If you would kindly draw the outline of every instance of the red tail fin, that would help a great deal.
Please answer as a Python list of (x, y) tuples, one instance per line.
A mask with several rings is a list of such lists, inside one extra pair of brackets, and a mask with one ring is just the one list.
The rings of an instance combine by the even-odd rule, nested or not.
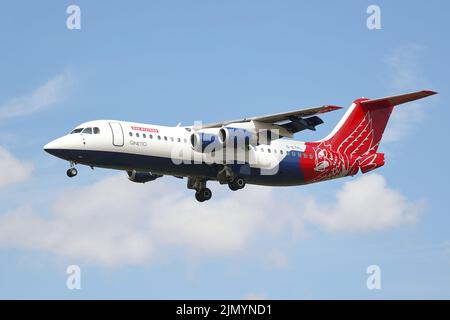
[[(332, 132), (325, 138), (319, 142), (307, 143), (307, 147), (315, 154), (313, 166), (311, 170), (304, 170), (304, 178), (306, 183), (331, 179), (349, 175), (355, 175), (360, 168), (363, 173), (368, 172), (384, 165), (384, 154), (376, 152), (377, 150), (391, 113), (395, 105), (423, 98), (435, 94), (435, 92), (429, 91), (420, 91), (418, 92), (372, 100), (366, 99), (359, 99), (354, 102)], [(302, 156), (301, 166), (307, 167), (307, 161)]]
[(333, 150), (347, 156), (352, 159), (365, 155), (375, 153), (382, 138), (382, 136), (394, 106), (426, 97), (437, 93), (432, 91), (421, 91), (402, 95), (370, 100), (368, 99), (359, 99), (355, 101), (330, 135), (325, 138), (324, 142), (330, 145)]

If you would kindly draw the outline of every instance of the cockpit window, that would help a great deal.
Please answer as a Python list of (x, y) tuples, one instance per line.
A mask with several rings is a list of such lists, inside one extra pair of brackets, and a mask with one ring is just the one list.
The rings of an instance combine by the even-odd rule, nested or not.
[(80, 133), (83, 129), (84, 128), (77, 128), (73, 130), (70, 134)]
[(93, 129), (93, 133), (96, 134), (100, 134), (100, 129), (98, 127), (94, 127)]
[(84, 134), (92, 134), (92, 128), (90, 127), (86, 128), (81, 132)]

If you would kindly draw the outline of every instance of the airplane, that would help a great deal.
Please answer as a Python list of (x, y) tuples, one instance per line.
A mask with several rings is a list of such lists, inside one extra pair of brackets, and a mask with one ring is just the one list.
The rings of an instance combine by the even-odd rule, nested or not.
[(100, 120), (85, 122), (75, 127), (70, 133), (50, 142), (43, 147), (47, 153), (70, 162), (67, 177), (77, 176), (76, 164), (127, 171), (129, 181), (144, 183), (155, 180), (165, 175), (187, 179), (187, 188), (195, 190), (196, 201), (203, 202), (211, 199), (212, 193), (207, 186), (207, 181), (217, 181), (221, 184), (227, 184), (232, 191), (243, 189), (246, 184), (273, 186), (295, 186), (355, 175), (360, 171), (364, 174), (385, 165), (385, 155), (377, 151), (390, 116), (395, 106), (434, 95), (434, 91), (425, 90), (405, 94), (376, 99), (361, 98), (354, 101), (329, 135), (319, 141), (307, 142), (292, 140), (294, 134), (304, 130), (315, 130), (323, 121), (318, 115), (343, 108), (332, 105), (326, 105), (274, 114), (206, 124), (196, 123), (191, 126), (178, 125), (174, 127), (114, 120)]

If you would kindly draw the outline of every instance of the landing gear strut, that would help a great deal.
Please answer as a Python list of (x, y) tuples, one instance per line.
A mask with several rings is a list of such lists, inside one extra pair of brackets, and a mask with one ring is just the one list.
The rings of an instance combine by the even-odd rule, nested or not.
[(74, 162), (71, 161), (70, 163), (70, 167), (67, 171), (67, 173), (66, 171), (67, 176), (71, 178), (76, 176), (78, 172), (76, 168), (74, 166)]
[(212, 195), (212, 193), (210, 189), (206, 187), (206, 179), (198, 177), (189, 177), (188, 180), (187, 185), (188, 189), (192, 189), (196, 190), (195, 197), (197, 201), (202, 202), (206, 201), (211, 199)]

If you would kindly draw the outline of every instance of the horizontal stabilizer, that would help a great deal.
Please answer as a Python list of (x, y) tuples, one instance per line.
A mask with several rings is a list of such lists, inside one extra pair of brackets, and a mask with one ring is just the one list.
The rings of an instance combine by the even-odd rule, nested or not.
[(374, 105), (387, 102), (391, 105), (394, 106), (398, 105), (412, 101), (424, 98), (438, 93), (433, 91), (428, 90), (424, 90), (422, 91), (421, 91), (410, 93), (382, 98), (362, 101), (360, 103), (363, 105)]

